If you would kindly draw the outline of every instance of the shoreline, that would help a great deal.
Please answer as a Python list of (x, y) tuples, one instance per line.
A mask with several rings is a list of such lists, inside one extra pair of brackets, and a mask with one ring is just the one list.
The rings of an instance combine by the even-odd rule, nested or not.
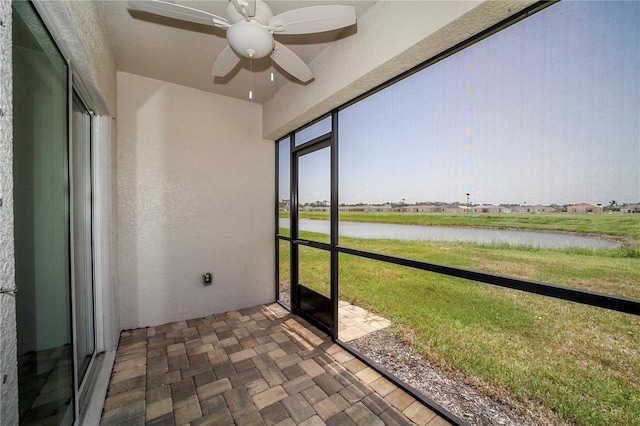
[[(621, 244), (621, 246), (616, 248), (606, 249), (604, 250), (629, 249), (638, 249), (640, 242), (633, 237), (591, 232), (581, 232), (557, 229), (536, 228), (532, 227), (500, 226), (466, 225), (462, 225), (423, 223), (391, 221), (361, 220), (355, 219), (340, 219), (343, 222), (368, 223), (398, 225), (433, 227), (442, 227), (463, 229), (468, 228), (475, 228), (495, 230), (518, 231), (577, 236), (602, 239), (607, 241)], [(323, 221), (329, 221), (329, 219), (324, 218), (304, 217), (301, 219)]]

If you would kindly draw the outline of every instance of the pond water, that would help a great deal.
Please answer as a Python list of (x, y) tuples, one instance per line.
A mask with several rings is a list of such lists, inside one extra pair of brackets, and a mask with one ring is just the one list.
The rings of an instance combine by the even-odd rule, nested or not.
[[(477, 227), (465, 227), (431, 226), (341, 221), (339, 225), (340, 236), (374, 239), (388, 239), (426, 241), (468, 242), (490, 244), (502, 244), (521, 245), (555, 249), (566, 248), (606, 249), (621, 247), (621, 243), (597, 237), (583, 235), (548, 232), (496, 229)], [(303, 219), (299, 221), (300, 230), (329, 234), (330, 226), (329, 221), (323, 220)], [(289, 227), (289, 218), (280, 220), (280, 227)]]

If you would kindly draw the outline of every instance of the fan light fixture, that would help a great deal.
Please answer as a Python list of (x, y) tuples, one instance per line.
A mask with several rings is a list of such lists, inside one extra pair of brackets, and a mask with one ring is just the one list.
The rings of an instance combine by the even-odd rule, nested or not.
[(235, 52), (247, 58), (259, 59), (267, 56), (272, 53), (274, 46), (274, 42), (272, 34), (266, 29), (258, 25), (245, 21), (241, 21), (230, 27), (227, 31), (227, 39), (229, 44)]

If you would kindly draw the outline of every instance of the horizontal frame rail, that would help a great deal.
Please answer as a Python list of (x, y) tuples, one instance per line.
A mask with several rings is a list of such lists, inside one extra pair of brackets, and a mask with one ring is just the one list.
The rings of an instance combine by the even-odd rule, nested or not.
[(470, 280), (531, 293), (579, 303), (640, 316), (640, 300), (569, 287), (562, 286), (529, 280), (482, 272), (456, 267), (388, 255), (338, 246), (338, 252), (413, 268), (436, 273)]
[(316, 241), (304, 239), (297, 239), (292, 241), (298, 245), (302, 245), (310, 247), (327, 251), (331, 251), (331, 245), (328, 243), (324, 243)]

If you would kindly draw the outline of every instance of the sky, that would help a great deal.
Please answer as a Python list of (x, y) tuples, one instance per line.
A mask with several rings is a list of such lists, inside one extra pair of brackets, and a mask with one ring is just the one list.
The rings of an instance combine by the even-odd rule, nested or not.
[[(620, 204), (640, 202), (640, 2), (565, 1), (556, 4), (339, 112), (339, 201), (344, 204), (398, 202), (466, 202), (467, 192), (473, 204), (567, 204), (583, 202), (608, 205), (614, 200)], [(301, 157), (300, 199), (302, 203), (329, 199), (328, 149), (312, 155), (317, 159)], [(288, 177), (282, 175), (280, 199), (288, 198)], [(286, 149), (281, 158), (286, 161)]]

